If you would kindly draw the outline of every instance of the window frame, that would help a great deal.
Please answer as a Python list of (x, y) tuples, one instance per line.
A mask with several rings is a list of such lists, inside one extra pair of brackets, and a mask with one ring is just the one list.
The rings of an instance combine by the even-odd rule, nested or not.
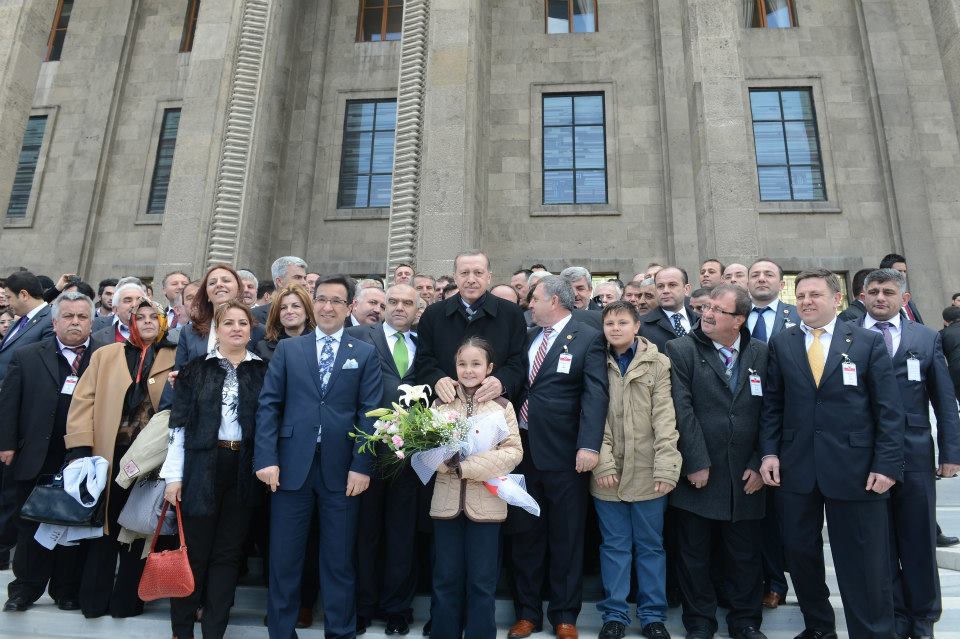
[[(177, 142), (182, 131), (183, 119), (182, 100), (159, 100), (155, 106), (155, 111), (148, 152), (144, 157), (143, 174), (135, 221), (135, 225), (149, 225), (162, 224), (169, 201), (169, 183), (167, 197), (163, 213), (148, 213), (151, 192), (153, 188), (153, 177), (156, 170), (160, 144), (160, 139), (163, 129), (164, 114), (169, 110), (179, 109), (181, 113), (177, 134)], [(171, 183), (173, 177), (172, 173), (173, 163), (171, 163)]]
[[(402, 38), (402, 25), (401, 28), (401, 37), (396, 39), (387, 39), (387, 28), (390, 6), (389, 4), (390, 0), (359, 0), (359, 7), (357, 24), (356, 43), (374, 43), (399, 42)], [(367, 5), (373, 2), (380, 3), (380, 9), (382, 10), (380, 36), (380, 40), (368, 40), (364, 38), (364, 31), (363, 31), (365, 11), (369, 8), (376, 9), (377, 7)], [(405, 2), (401, 1), (400, 9), (405, 9)]]
[(187, 53), (192, 52), (192, 48), (194, 43), (198, 19), (201, 0), (187, 0), (187, 7), (179, 49), (179, 53)]
[[(567, 34), (580, 33), (600, 33), (598, 0), (593, 0), (594, 6), (594, 23), (595, 29), (592, 31), (573, 31), (574, 21), (573, 0), (566, 0), (568, 9), (568, 29)], [(548, 35), (561, 35), (565, 32), (549, 32), (549, 4), (550, 0), (544, 0), (544, 33)]]
[[(389, 97), (347, 98), (344, 104), (340, 140), (337, 186), (335, 194), (335, 206), (338, 211), (377, 211), (386, 210), (388, 216), (391, 205), (381, 206), (369, 206), (370, 200), (370, 184), (375, 175), (382, 176), (386, 173), (373, 173), (373, 150), (377, 131), (376, 124), (376, 105), (383, 103), (392, 102), (398, 106), (397, 96)], [(346, 148), (345, 142), (347, 137), (347, 116), (350, 103), (371, 103), (375, 105), (374, 112), (373, 128), (369, 131), (371, 135), (371, 164), (369, 173), (357, 173), (357, 175), (365, 175), (368, 179), (367, 201), (369, 205), (364, 207), (348, 206), (341, 206), (340, 192), (344, 173), (344, 155)], [(393, 173), (395, 164), (396, 140), (396, 117), (393, 132), (394, 143), (393, 156), (390, 173), (391, 181), (391, 203), (392, 198)]]
[[(590, 91), (582, 92), (541, 93), (541, 121), (540, 125), (541, 133), (541, 206), (606, 206), (610, 202), (609, 191), (607, 148), (606, 97), (603, 92)], [(601, 124), (602, 132), (604, 167), (603, 165), (605, 202), (577, 202), (576, 175), (577, 171), (576, 156), (576, 114), (575, 97), (601, 97), (603, 120)], [(571, 132), (571, 148), (572, 166), (568, 169), (547, 169), (544, 165), (546, 133), (547, 128), (569, 128)], [(545, 202), (546, 176), (549, 171), (553, 173), (570, 170), (573, 174), (573, 202)], [(546, 125), (542, 115), (542, 103), (548, 98), (554, 98), (571, 97), (571, 123), (567, 125)], [(580, 169), (586, 171), (596, 171), (596, 168)], [(580, 125), (595, 127), (596, 123)]]
[(63, 46), (62, 44), (57, 58), (52, 58), (54, 43), (58, 32), (63, 30), (64, 36), (64, 43), (69, 24), (61, 29), (58, 27), (62, 14), (65, 2), (69, 1), (71, 5), (71, 12), (70, 17), (72, 17), (72, 10), (75, 5), (74, 0), (58, 0), (53, 22), (48, 36), (47, 49), (44, 58), (44, 62), (50, 62), (61, 61)]
[[(48, 107), (38, 107), (31, 110), (28, 117), (46, 116), (46, 123), (43, 138), (38, 153), (37, 161), (34, 170), (32, 184), (26, 211), (24, 216), (11, 218), (7, 217), (6, 212), (9, 207), (9, 198), (6, 203), (2, 223), (2, 228), (31, 228), (33, 224), (41, 190), (45, 171), (45, 163), (48, 156), (51, 142), (55, 128), (59, 107), (55, 106)], [(23, 146), (22, 141), (18, 150), (18, 164), (19, 166), (19, 149)], [(26, 132), (26, 122), (23, 130)]]
[[(760, 25), (754, 26), (751, 25), (751, 28), (765, 29), (770, 28), (767, 23), (767, 14), (764, 8), (764, 4), (765, 0), (753, 0), (757, 19)], [(786, 0), (788, 5), (790, 21), (791, 23), (789, 27), (775, 27), (779, 29), (792, 28), (797, 28), (799, 25), (794, 0)]]

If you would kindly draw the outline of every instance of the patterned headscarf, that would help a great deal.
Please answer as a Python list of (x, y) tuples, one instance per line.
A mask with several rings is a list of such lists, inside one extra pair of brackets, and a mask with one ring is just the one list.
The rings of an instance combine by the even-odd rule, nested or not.
[[(153, 344), (158, 344), (165, 338), (167, 330), (167, 322), (166, 313), (159, 304), (148, 299), (144, 298), (140, 299), (131, 311), (130, 324), (129, 322), (130, 336), (129, 342), (137, 348), (140, 352), (139, 362), (135, 382), (139, 384), (147, 355), (150, 348)], [(153, 341), (146, 344), (140, 334), (135, 317), (138, 310), (146, 306), (152, 307), (157, 311), (158, 321), (158, 332)]]

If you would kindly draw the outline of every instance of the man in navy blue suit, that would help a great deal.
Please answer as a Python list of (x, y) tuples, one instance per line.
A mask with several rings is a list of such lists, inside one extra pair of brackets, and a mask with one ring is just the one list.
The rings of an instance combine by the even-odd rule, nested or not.
[(841, 299), (839, 278), (828, 270), (818, 269), (800, 273), (796, 280), (797, 309), (802, 323), (771, 338), (760, 431), (761, 473), (766, 485), (779, 487), (777, 498), (787, 562), (806, 626), (796, 639), (836, 639), (834, 613), (825, 579), (822, 533), (824, 509), (849, 637), (855, 639), (894, 636), (889, 549), (888, 491), (903, 475), (904, 410), (890, 357), (881, 334), (838, 321), (835, 313)]
[(254, 465), (257, 477), (272, 489), (268, 616), (268, 630), (272, 639), (296, 638), (295, 628), (300, 604), (299, 579), (291, 577), (302, 574), (304, 552), (314, 504), (319, 513), (320, 581), (327, 639), (348, 639), (356, 636), (354, 551), (360, 495), (369, 486), (373, 458), (358, 451), (359, 445), (349, 437), (355, 426), (372, 433), (374, 420), (364, 414), (377, 408), (383, 392), (380, 364), (374, 346), (344, 334), (343, 326), (356, 288), (349, 277), (332, 274), (318, 279), (313, 303), (318, 328), (314, 333), (280, 341), (271, 362), (262, 388), (258, 413)]
[[(908, 319), (902, 309), (909, 301), (905, 278), (895, 269), (879, 269), (868, 274), (864, 281), (862, 298), (867, 314), (859, 320), (859, 325), (880, 334), (892, 359), (906, 414), (904, 445), (904, 479), (892, 489), (890, 506), (892, 545), (891, 553), (896, 637), (933, 637), (933, 624), (941, 617), (942, 605), (936, 555), (936, 472), (945, 477), (954, 477), (960, 465), (960, 422), (954, 390), (942, 349), (940, 334), (931, 329)], [(937, 418), (939, 469), (936, 464), (929, 412), (931, 402)]]

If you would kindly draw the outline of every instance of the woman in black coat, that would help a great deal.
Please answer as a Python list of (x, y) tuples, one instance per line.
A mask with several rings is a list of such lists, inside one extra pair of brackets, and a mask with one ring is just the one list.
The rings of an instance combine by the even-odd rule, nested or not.
[(252, 514), (262, 494), (262, 488), (253, 475), (255, 416), (267, 365), (247, 349), (253, 319), (248, 308), (238, 300), (229, 300), (216, 310), (216, 348), (214, 352), (194, 359), (179, 372), (170, 419), (171, 435), (167, 458), (160, 473), (167, 483), (165, 498), (180, 509), (190, 562), (196, 585), (193, 595), (171, 601), (171, 620), (174, 637), (192, 637), (196, 610), (203, 606), (201, 625), (204, 638), (218, 638), (224, 635), (237, 582), (244, 543)]
[(256, 354), (266, 361), (270, 361), (280, 340), (290, 337), (296, 337), (314, 331), (316, 325), (313, 314), (313, 306), (307, 291), (301, 284), (290, 284), (277, 292), (266, 321), (264, 339), (260, 340), (255, 349)]

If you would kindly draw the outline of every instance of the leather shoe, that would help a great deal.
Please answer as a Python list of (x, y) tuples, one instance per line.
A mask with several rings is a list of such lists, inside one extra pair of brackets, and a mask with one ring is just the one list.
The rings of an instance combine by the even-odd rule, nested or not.
[(510, 628), (508, 634), (508, 639), (524, 639), (535, 632), (539, 632), (542, 630), (542, 626), (536, 626), (532, 621), (521, 619), (515, 622)]
[(5, 612), (20, 612), (25, 611), (32, 606), (32, 602), (26, 599), (19, 597), (10, 597), (5, 604), (3, 610)]
[(662, 622), (651, 622), (643, 627), (641, 630), (641, 634), (648, 639), (670, 639), (672, 638)]
[(57, 601), (57, 606), (59, 610), (66, 611), (74, 611), (80, 609), (80, 605), (78, 600), (74, 599), (61, 599)]
[(431, 617), (425, 624), (422, 630), (422, 635), (425, 637), (431, 637), (432, 621)]
[(296, 628), (304, 629), (313, 626), (313, 613), (312, 608), (299, 608), (298, 618), (296, 624)]
[(947, 536), (941, 532), (937, 534), (936, 543), (937, 547), (948, 547), (956, 545), (960, 542), (960, 538), (953, 536)]
[(733, 639), (767, 639), (766, 635), (757, 628), (752, 626), (746, 626), (739, 629), (732, 635)]
[(388, 617), (385, 629), (385, 635), (406, 635), (409, 631), (409, 626), (405, 616), (401, 614), (390, 614)]
[(714, 634), (705, 628), (693, 628), (695, 629), (688, 630), (685, 636), (686, 639), (712, 639), (713, 635)]
[(597, 639), (624, 639), (626, 632), (625, 626), (623, 623), (615, 621), (604, 622)]
[(810, 629), (806, 629), (793, 639), (837, 639), (837, 635), (835, 631), (825, 631)]
[(763, 597), (762, 602), (762, 606), (769, 609), (775, 609), (783, 602), (783, 596), (774, 591), (768, 591)]
[(356, 615), (356, 635), (361, 635), (365, 633), (370, 624), (370, 619), (364, 616)]
[(561, 623), (556, 625), (554, 629), (557, 639), (578, 639), (578, 632), (574, 624)]

